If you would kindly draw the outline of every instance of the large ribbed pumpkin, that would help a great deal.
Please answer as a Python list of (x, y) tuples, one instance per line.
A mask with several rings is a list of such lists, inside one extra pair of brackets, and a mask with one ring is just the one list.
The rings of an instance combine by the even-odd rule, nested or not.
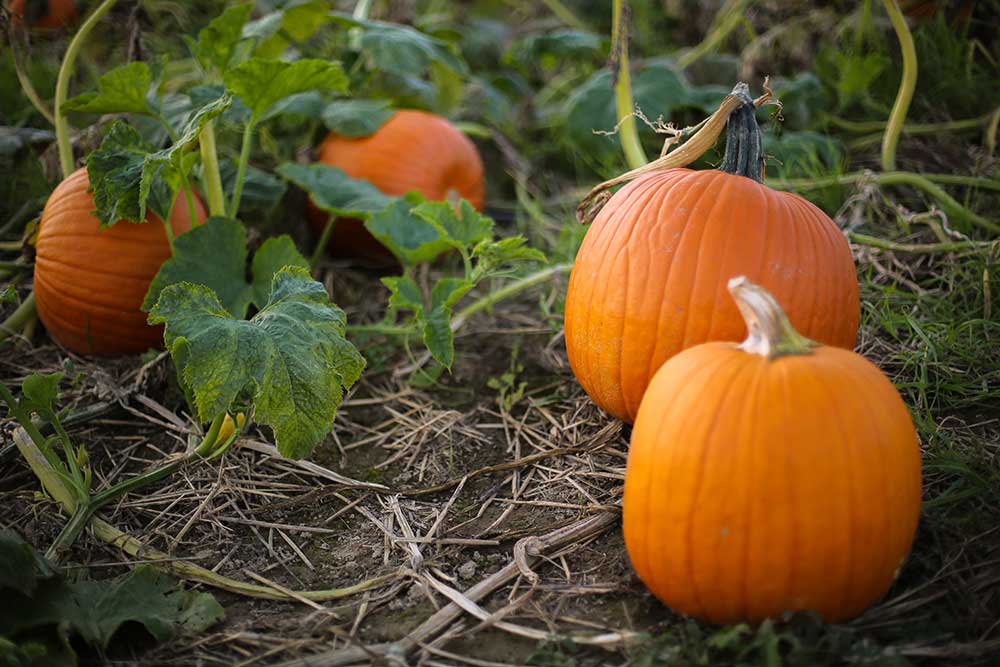
[(565, 306), (565, 340), (570, 364), (580, 384), (600, 407), (618, 418), (632, 422), (651, 377), (665, 361), (687, 347), (713, 340), (740, 341), (746, 330), (736, 308), (724, 293), (727, 278), (743, 274), (771, 291), (785, 307), (793, 324), (808, 337), (831, 345), (852, 348), (859, 323), (859, 290), (851, 253), (845, 238), (828, 216), (798, 195), (776, 191), (762, 184), (761, 142), (751, 103), (736, 111), (729, 121), (726, 154), (721, 169), (697, 171), (681, 168), (647, 174), (624, 186), (606, 203), (587, 232), (572, 269)]
[[(82, 167), (60, 183), (51, 194), (42, 213), (36, 248), (34, 287), (38, 315), (51, 337), (66, 348), (83, 355), (110, 356), (137, 353), (162, 346), (162, 327), (151, 327), (146, 322), (146, 314), (139, 309), (151, 281), (171, 252), (161, 220), (150, 212), (145, 223), (135, 224), (124, 221), (102, 230), (96, 217), (86, 169)], [(190, 224), (186, 202), (179, 197), (171, 216), (171, 225), (175, 236), (189, 229)], [(199, 222), (206, 217), (205, 209), (196, 196), (195, 203)]]
[(77, 17), (76, 4), (74, 0), (12, 0), (8, 6), (14, 25), (25, 24), (32, 29), (54, 30), (75, 21)]
[[(330, 133), (319, 148), (319, 162), (341, 169), (352, 178), (366, 180), (387, 195), (398, 196), (414, 190), (430, 200), (441, 201), (459, 198), (468, 200), (477, 210), (482, 210), (485, 197), (484, 171), (482, 162), (475, 145), (446, 119), (424, 111), (399, 110), (373, 134), (367, 137), (351, 138)], [(328, 244), (331, 253), (341, 256), (359, 256), (373, 258), (391, 257), (387, 249), (371, 236), (359, 220), (339, 219)], [(317, 234), (323, 230), (330, 216), (309, 202), (306, 213)]]
[(790, 611), (812, 610), (831, 623), (858, 615), (887, 591), (910, 549), (918, 521), (921, 499), (921, 463), (917, 437), (908, 412), (896, 389), (874, 365), (851, 351), (813, 344), (796, 333), (772, 297), (740, 277), (729, 287), (747, 318), (750, 334), (743, 344), (712, 342), (693, 347), (672, 358), (657, 371), (640, 406), (629, 447), (623, 505), (623, 524), (626, 547), (638, 576), (662, 602), (679, 612), (718, 623), (755, 622)]

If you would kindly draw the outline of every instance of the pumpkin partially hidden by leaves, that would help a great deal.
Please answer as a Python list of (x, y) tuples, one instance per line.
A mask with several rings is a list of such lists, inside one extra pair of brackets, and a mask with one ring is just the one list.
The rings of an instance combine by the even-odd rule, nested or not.
[[(399, 110), (373, 134), (367, 137), (351, 138), (330, 133), (319, 148), (319, 162), (341, 169), (352, 178), (368, 181), (386, 195), (400, 196), (414, 190), (431, 201), (455, 201), (466, 198), (479, 212), (483, 208), (485, 196), (484, 171), (482, 161), (474, 143), (445, 119), (427, 112), (414, 110)], [(360, 221), (353, 219), (338, 219), (328, 246), (333, 255), (387, 260), (392, 257), (388, 250), (369, 234)], [(306, 214), (317, 234), (322, 232), (330, 216), (309, 201)]]
[(8, 9), (12, 16), (12, 21), (14, 25), (24, 24), (33, 29), (50, 30), (55, 30), (73, 22), (78, 18), (75, 0), (12, 0), (9, 4)]
[[(34, 286), (38, 315), (51, 337), (70, 350), (83, 355), (111, 356), (136, 353), (163, 346), (162, 327), (150, 327), (141, 306), (150, 283), (171, 252), (162, 221), (150, 212), (142, 224), (120, 221), (108, 229), (101, 229), (98, 218), (93, 215), (94, 205), (86, 169), (82, 167), (60, 183), (51, 194), (42, 213), (36, 246)], [(191, 228), (186, 203), (180, 196), (173, 209), (170, 222), (175, 236)], [(200, 222), (206, 218), (206, 210), (195, 196), (196, 213)]]
[(693, 347), (672, 358), (657, 371), (641, 403), (629, 447), (623, 505), (623, 525), (626, 548), (639, 577), (662, 602), (679, 612), (718, 623), (755, 622), (790, 611), (812, 610), (831, 623), (858, 615), (888, 590), (910, 549), (918, 521), (921, 499), (921, 463), (917, 438), (909, 413), (895, 388), (875, 366), (852, 351), (817, 345), (797, 334), (770, 294), (741, 277), (730, 282), (730, 291), (746, 317), (750, 336), (743, 343), (713, 342)]
[(733, 275), (745, 275), (769, 289), (786, 308), (792, 323), (811, 339), (850, 349), (855, 341), (859, 319), (859, 289), (849, 245), (832, 220), (813, 204), (794, 194), (775, 191), (763, 184), (761, 142), (751, 101), (747, 104), (730, 117), (726, 153), (721, 169), (698, 171), (682, 168), (650, 173), (624, 186), (606, 203), (587, 232), (572, 269), (565, 306), (565, 340), (570, 364), (580, 384), (600, 407), (618, 418), (632, 422), (651, 377), (668, 358), (693, 345), (714, 340), (740, 341), (746, 329), (733, 303), (724, 296), (725, 281)]

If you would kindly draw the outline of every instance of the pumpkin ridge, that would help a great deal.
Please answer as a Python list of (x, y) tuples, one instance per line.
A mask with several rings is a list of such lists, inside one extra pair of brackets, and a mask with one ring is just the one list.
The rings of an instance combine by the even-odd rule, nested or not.
[[(789, 566), (785, 578), (781, 599), (789, 599), (795, 586), (796, 574), (796, 569), (801, 559), (797, 556), (801, 550), (801, 544), (802, 536), (798, 526), (796, 512), (788, 512), (789, 524), (787, 528), (789, 536), (787, 545)], [(791, 417), (789, 407), (792, 403), (790, 399), (797, 393), (791, 385), (790, 371), (787, 363), (773, 367), (779, 371), (778, 378), (783, 390), (780, 391), (782, 411), (785, 418)], [(785, 456), (785, 489), (787, 501), (790, 507), (797, 507), (797, 495), (793, 473), (792, 458), (793, 452), (787, 446), (784, 450)]]
[[(722, 292), (725, 285), (732, 276), (726, 276), (725, 273), (730, 272), (730, 257), (734, 244), (737, 240), (738, 234), (735, 230), (725, 234), (724, 245), (716, 275), (714, 291), (712, 297), (712, 303), (723, 305), (726, 294)], [(713, 335), (713, 326), (716, 320), (716, 315), (721, 308), (717, 307), (711, 309), (709, 313), (708, 324), (705, 330), (704, 340), (714, 340), (719, 337)], [(761, 193), (759, 188), (743, 188), (744, 191), (748, 191), (761, 196), (764, 201), (764, 213), (766, 214), (767, 208), (766, 196)], [(753, 207), (747, 205), (745, 210), (754, 211)], [(731, 214), (726, 217), (730, 220), (737, 216)], [(746, 217), (741, 222), (747, 222)], [(762, 218), (766, 222), (766, 215)], [(729, 206), (732, 210), (732, 202)], [(745, 192), (741, 195), (746, 196)]]
[[(664, 549), (662, 534), (653, 532), (656, 523), (649, 520), (651, 514), (659, 509), (652, 496), (661, 489), (654, 481), (670, 485), (677, 449), (668, 442), (652, 441), (652, 447), (639, 449), (637, 455), (632, 455), (633, 447), (629, 451), (629, 459), (626, 464), (626, 484), (632, 490), (636, 469), (644, 473), (645, 493), (641, 503), (636, 503), (630, 491), (623, 507), (623, 527), (626, 531), (626, 542), (634, 545), (629, 551), (630, 559), (635, 551), (645, 559), (645, 566), (642, 570), (637, 565), (636, 570), (651, 580), (646, 585), (662, 590), (671, 587), (665, 573), (652, 566), (653, 562), (661, 562)], [(686, 427), (700, 414), (697, 409), (687, 410), (674, 421), (674, 412), (687, 404), (671, 403), (664, 409), (657, 408), (659, 418), (653, 430), (659, 433), (668, 430), (671, 423), (676, 430), (682, 425)], [(716, 376), (720, 375), (730, 363), (730, 358), (721, 356), (703, 364), (696, 365), (692, 375), (691, 386), (710, 387)], [(641, 529), (644, 542), (636, 546), (629, 538), (629, 536)], [(667, 471), (662, 478), (657, 479), (655, 473), (659, 470)], [(691, 560), (689, 551), (684, 551), (685, 565)], [(634, 506), (640, 508), (639, 517), (630, 509)], [(635, 458), (640, 452), (643, 459)], [(687, 511), (693, 511), (693, 504)]]
[[(49, 256), (45, 256), (36, 259), (36, 263), (40, 258), (43, 264), (49, 264), (76, 271), (83, 271), (85, 267), (87, 272), (90, 273), (108, 276), (125, 280), (143, 281), (147, 283), (156, 275), (148, 275), (118, 273), (111, 269), (101, 269), (94, 267), (86, 267), (61, 260)], [(151, 261), (156, 258), (150, 258)]]
[(61, 302), (75, 305), (77, 310), (98, 310), (106, 312), (110, 317), (121, 317), (122, 313), (134, 309), (138, 311), (138, 307), (129, 304), (130, 299), (126, 298), (119, 301), (103, 302), (90, 298), (92, 293), (88, 292), (86, 297), (82, 298), (71, 292), (67, 292), (64, 286), (60, 287), (48, 281), (45, 277), (40, 279), (36, 278), (35, 282), (42, 285), (43, 289), (47, 289), (58, 295)]
[(687, 566), (692, 598), (698, 612), (691, 612), (692, 615), (704, 615), (705, 605), (700, 594), (695, 571), (694, 559), (689, 556), (695, 552), (693, 545), (694, 539), (694, 516), (698, 511), (698, 507), (705, 505), (701, 496), (707, 464), (711, 451), (717, 443), (712, 442), (712, 436), (718, 425), (726, 401), (737, 385), (737, 380), (748, 366), (736, 364), (724, 364), (728, 367), (736, 367), (717, 400), (714, 416), (701, 439), (704, 443), (700, 452), (699, 463), (695, 477), (694, 491), (691, 495), (692, 499), (692, 508), (685, 519), (685, 549), (689, 557)]
[[(667, 277), (661, 282), (659, 299), (657, 300), (660, 305), (657, 309), (656, 320), (654, 331), (656, 338), (653, 343), (653, 350), (647, 362), (645, 376), (651, 380), (656, 370), (656, 361), (659, 357), (658, 353), (661, 337), (661, 328), (664, 309), (663, 307), (673, 274), (676, 263), (676, 255), (680, 250), (688, 231), (693, 225), (690, 224), (690, 213), (685, 220), (671, 258), (671, 264), (667, 271)], [(661, 208), (665, 206), (675, 188), (682, 185), (686, 181), (693, 178), (695, 184), (703, 180), (707, 181), (697, 193), (693, 204), (689, 207), (689, 211), (696, 207), (709, 184), (707, 180), (699, 177), (700, 172), (692, 170), (685, 170), (689, 173), (682, 175), (667, 194), (661, 199)], [(681, 195), (679, 204), (686, 201), (685, 194)]]
[[(618, 258), (622, 257), (625, 265), (621, 272), (627, 278), (623, 281), (625, 294), (623, 301), (624, 309), (621, 320), (621, 328), (619, 337), (621, 341), (620, 356), (626, 355), (628, 351), (627, 342), (630, 338), (626, 335), (630, 319), (630, 308), (631, 302), (629, 295), (632, 285), (633, 279), (629, 279), (632, 254), (629, 243), (638, 225), (631, 225), (628, 230), (628, 235), (626, 241), (620, 245), (612, 266), (618, 266)], [(633, 217), (644, 218), (662, 186), (662, 179), (650, 179), (651, 183), (643, 192), (643, 196), (634, 200), (629, 212), (634, 208), (638, 207), (638, 211)], [(625, 395), (625, 364), (618, 363), (616, 370), (618, 377), (617, 387), (623, 398), (623, 406), (627, 414), (634, 414), (629, 397)], [(669, 195), (669, 191), (658, 198), (657, 214)], [(622, 216), (621, 220), (627, 220), (630, 216)], [(650, 238), (644, 239), (648, 243)]]
[[(681, 175), (671, 189), (663, 195), (660, 204), (661, 208), (666, 205), (677, 188), (687, 181), (693, 179), (690, 190), (683, 192), (676, 206), (687, 202), (689, 197), (695, 198), (688, 208), (689, 213), (682, 223), (681, 233), (670, 259), (670, 265), (667, 269), (667, 276), (660, 285), (660, 296), (656, 303), (660, 304), (656, 314), (656, 328), (654, 332), (656, 338), (653, 342), (653, 352), (646, 361), (646, 382), (647, 386), (659, 367), (663, 365), (663, 359), (658, 365), (660, 343), (662, 339), (663, 319), (666, 310), (663, 306), (677, 265), (677, 255), (683, 246), (689, 230), (698, 224), (691, 224), (690, 212), (698, 206), (712, 182), (709, 178), (699, 176), (704, 173), (687, 169), (688, 173)], [(628, 406), (628, 414), (634, 420), (642, 400), (641, 395), (634, 409)], [(687, 311), (682, 314), (683, 319), (679, 328), (683, 329), (687, 327)], [(701, 190), (695, 190), (696, 185), (701, 185)], [(699, 236), (698, 244), (702, 242)]]
[(684, 311), (685, 315), (684, 332), (680, 349), (686, 349), (692, 345), (690, 328), (691, 324), (690, 320), (691, 308), (695, 293), (703, 281), (699, 275), (699, 269), (703, 263), (703, 257), (706, 252), (704, 239), (708, 226), (714, 219), (714, 215), (720, 201), (727, 201), (726, 196), (734, 183), (722, 172), (715, 172), (714, 177), (702, 193), (702, 197), (713, 185), (721, 180), (722, 184), (719, 190), (715, 193), (714, 198), (708, 211), (700, 216), (705, 222), (700, 225), (701, 231), (698, 242), (698, 251), (695, 257), (694, 265), (691, 270), (692, 280), (692, 289), (687, 290), (687, 304)]
[[(851, 584), (859, 578), (855, 570), (859, 565), (854, 557), (856, 542), (856, 522), (854, 513), (848, 513), (847, 545), (846, 552), (847, 564), (843, 581), (839, 588), (841, 592), (832, 616), (839, 618), (842, 614), (843, 609), (850, 599), (849, 593)], [(844, 404), (838, 391), (833, 391), (828, 378), (819, 377), (816, 368), (804, 364), (803, 369), (810, 377), (811, 383), (815, 384), (824, 396), (826, 401), (831, 407), (831, 414), (847, 414), (843, 409)], [(843, 456), (850, 463), (857, 460), (855, 438), (844, 430), (840, 420), (834, 419), (827, 425), (839, 434), (838, 440), (845, 444)], [(854, 497), (857, 492), (856, 480), (853, 475), (846, 475), (847, 486), (849, 490), (847, 504), (850, 509), (856, 506)], [(835, 364), (829, 364), (831, 371), (836, 373), (837, 380), (841, 380), (841, 368)], [(858, 388), (854, 387), (851, 392), (857, 392)], [(849, 469), (854, 470), (853, 464)], [(819, 353), (823, 355), (821, 347)]]
[[(624, 249), (635, 230), (634, 226), (625, 229), (629, 215), (612, 216), (610, 210), (607, 218), (595, 220), (595, 224), (601, 224), (601, 236), (594, 240), (596, 244), (603, 240), (605, 230), (609, 239), (619, 246), (619, 253)], [(605, 395), (605, 388), (602, 379), (606, 376), (601, 370), (600, 355), (603, 350), (594, 348), (588, 345), (585, 349), (584, 357), (588, 371), (588, 377), (599, 379), (590, 383), (595, 393)], [(630, 214), (643, 198), (649, 196), (649, 192), (655, 190), (655, 185), (651, 183), (639, 182), (633, 188), (642, 194), (630, 198), (628, 211)], [(584, 303), (592, 303), (597, 299), (596, 294), (600, 292), (603, 302), (607, 297), (607, 292), (613, 285), (608, 281), (602, 283), (589, 280), (591, 289), (589, 297)], [(602, 273), (609, 260), (608, 241), (597, 246), (601, 251), (595, 266), (589, 272)], [(592, 338), (591, 309), (585, 308), (586, 318), (583, 329), (587, 334), (588, 339)], [(606, 317), (595, 325), (603, 330)], [(614, 258), (610, 258), (612, 268), (618, 256), (616, 253)], [(624, 242), (617, 238), (620, 233), (625, 235)], [(611, 222), (615, 223), (612, 228)]]
[[(741, 611), (742, 615), (746, 618), (749, 608), (749, 570), (750, 552), (752, 544), (752, 531), (761, 529), (754, 523), (754, 484), (747, 483), (747, 497), (741, 500), (744, 510), (744, 516), (742, 525), (747, 533), (744, 539), (742, 557), (740, 596), (737, 606)], [(760, 409), (760, 385), (765, 378), (767, 362), (756, 364), (756, 371), (751, 385), (746, 391), (743, 417), (749, 415), (750, 419), (742, 419), (742, 423), (751, 423), (757, 420)], [(762, 469), (770, 473), (769, 466), (754, 466), (754, 455), (758, 450), (751, 434), (744, 436), (742, 432), (741, 435), (747, 441), (739, 443), (750, 450), (749, 460), (751, 469)]]
[[(879, 475), (881, 483), (876, 485), (881, 493), (880, 503), (876, 505), (881, 511), (881, 529), (877, 532), (881, 535), (895, 537), (895, 531), (884, 508), (892, 506), (891, 499), (893, 495), (890, 488), (893, 481), (886, 473), (888, 466), (885, 447), (878, 447), (878, 457), (880, 462)], [(885, 420), (871, 411), (870, 407), (878, 402), (872, 398), (871, 388), (874, 382), (884, 380), (878, 372), (879, 377), (872, 376), (872, 381), (859, 384), (857, 392), (859, 405), (863, 407), (864, 415), (874, 433), (878, 434), (878, 442), (891, 442), (892, 438), (887, 433)], [(899, 566), (886, 560), (890, 553), (882, 552), (882, 562), (876, 572), (881, 572), (895, 569)], [(887, 586), (883, 586), (881, 596), (885, 594), (892, 585), (892, 579)], [(842, 603), (842, 608), (848, 603)]]
[[(645, 562), (644, 570), (654, 580), (650, 583), (660, 589), (668, 586), (668, 582), (661, 580), (659, 571), (650, 566), (650, 557), (654, 544), (660, 546), (651, 537), (653, 522), (644, 520), (639, 524), (643, 526), (644, 543), (639, 551)], [(698, 366), (691, 378), (690, 385), (710, 386), (731, 360), (725, 357), (714, 359), (715, 364)], [(679, 408), (676, 402), (661, 412), (656, 428), (657, 433), (667, 429), (667, 424), (675, 424), (675, 429), (680, 430), (680, 425), (686, 426), (698, 415), (697, 411), (691, 410), (682, 414), (676, 423), (673, 419), (673, 411)], [(662, 443), (655, 443), (656, 449), (646, 454), (646, 458), (654, 459), (666, 470), (671, 470), (677, 449)], [(653, 505), (651, 498), (652, 494), (659, 491), (650, 480), (655, 466), (647, 465), (642, 469), (646, 476), (645, 494), (640, 505), (644, 516)], [(684, 551), (687, 563), (691, 562), (691, 550)]]

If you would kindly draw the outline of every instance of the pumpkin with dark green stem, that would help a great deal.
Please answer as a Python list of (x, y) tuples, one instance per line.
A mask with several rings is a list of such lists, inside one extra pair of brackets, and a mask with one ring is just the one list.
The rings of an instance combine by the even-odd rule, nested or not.
[(763, 184), (762, 138), (745, 85), (737, 88), (745, 102), (729, 117), (725, 157), (719, 169), (698, 171), (682, 168), (650, 172), (626, 184), (605, 204), (587, 232), (572, 269), (565, 306), (565, 339), (570, 364), (580, 384), (600, 407), (622, 420), (633, 421), (651, 377), (668, 358), (693, 345), (714, 340), (739, 341), (746, 329), (734, 304), (724, 296), (727, 278), (744, 274), (773, 293), (785, 306), (792, 323), (807, 336), (827, 344), (848, 348), (854, 346), (860, 314), (858, 281), (848, 243), (831, 218), (799, 195), (776, 191)]

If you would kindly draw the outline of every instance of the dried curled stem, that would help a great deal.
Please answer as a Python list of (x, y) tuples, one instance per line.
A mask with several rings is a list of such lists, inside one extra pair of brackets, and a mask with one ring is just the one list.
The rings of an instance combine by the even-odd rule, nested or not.
[[(599, 211), (611, 196), (610, 189), (646, 174), (688, 165), (696, 160), (715, 144), (727, 123), (729, 116), (749, 99), (748, 85), (741, 82), (736, 85), (731, 93), (725, 97), (717, 110), (708, 118), (696, 127), (701, 127), (685, 143), (646, 165), (629, 171), (594, 187), (583, 199), (576, 209), (576, 217), (580, 223), (587, 224), (593, 221)], [(764, 84), (764, 94), (753, 100), (754, 107), (759, 107), (772, 101), (773, 95), (766, 78)]]

